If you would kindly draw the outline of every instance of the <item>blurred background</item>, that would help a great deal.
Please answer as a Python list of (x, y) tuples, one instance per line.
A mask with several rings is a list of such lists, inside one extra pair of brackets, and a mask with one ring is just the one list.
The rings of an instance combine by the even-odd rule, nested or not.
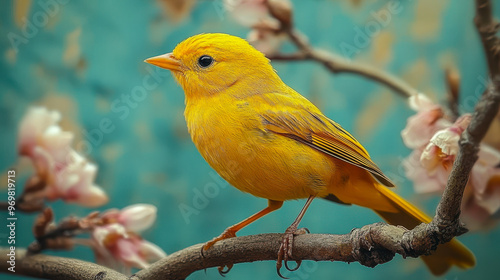
[[(110, 203), (96, 210), (119, 208), (136, 203), (149, 203), (158, 207), (157, 223), (143, 235), (169, 254), (217, 236), (228, 226), (238, 222), (266, 206), (268, 202), (240, 192), (223, 181), (200, 156), (190, 139), (183, 116), (184, 102), (183, 92), (168, 72), (144, 63), (145, 58), (169, 52), (182, 40), (199, 33), (220, 32), (246, 37), (250, 30), (236, 22), (224, 8), (223, 0), (153, 1), (77, 1), (65, 0), (29, 1), (4, 1), (0, 10), (0, 140), (1, 201), (6, 199), (6, 175), (8, 169), (17, 168), (18, 192), (33, 170), (29, 161), (19, 158), (17, 152), (17, 126), (29, 106), (40, 105), (62, 113), (62, 128), (75, 134), (74, 148), (99, 166), (96, 182), (110, 196)], [(363, 62), (396, 75), (437, 102), (445, 103), (447, 90), (445, 69), (454, 69), (460, 73), (461, 112), (471, 112), (479, 94), (483, 91), (486, 72), (483, 50), (473, 23), (474, 1), (413, 1), (327, 0), (293, 2), (295, 26), (309, 37), (311, 44), (357, 62)], [(400, 134), (408, 117), (414, 114), (404, 99), (386, 87), (357, 75), (341, 73), (334, 75), (316, 62), (272, 62), (283, 81), (311, 100), (329, 117), (337, 121), (363, 143), (375, 161), (398, 185), (396, 192), (433, 215), (438, 197), (415, 195), (411, 181), (405, 179), (401, 162), (411, 151), (403, 145)], [(373, 269), (354, 264), (305, 261), (297, 272), (282, 272), (291, 279), (434, 279), (420, 260), (396, 258)], [(353, 228), (380, 221), (372, 211), (355, 206), (348, 207), (317, 199), (310, 207), (301, 224), (314, 233), (345, 234)], [(469, 233), (459, 238), (477, 255), (477, 266), (467, 272), (455, 268), (441, 279), (489, 279), (500, 273), (498, 262), (500, 231), (498, 227), (486, 231)], [(289, 201), (284, 207), (239, 232), (243, 235), (284, 231), (295, 218), (305, 201)], [(237, 264), (225, 279), (278, 279), (273, 261)], [(31, 228), (36, 215), (17, 212), (16, 246), (25, 248), (33, 239)], [(57, 220), (71, 214), (83, 216), (94, 210), (58, 201), (51, 204)], [(70, 251), (45, 252), (93, 261), (93, 252), (84, 246)], [(397, 2), (400, 8), (386, 20), (377, 19), (376, 12), (386, 8), (389, 2)], [(222, 279), (214, 268), (194, 273), (189, 279)], [(143, 87), (147, 75), (157, 83), (141, 95), (131, 95), (137, 87)], [(113, 130), (107, 134), (99, 130), (101, 120), (111, 119)], [(1, 229), (0, 246), (6, 246), (7, 231)], [(1, 279), (25, 279), (10, 273), (1, 275)], [(295, 48), (286, 42), (280, 50), (291, 53)], [(500, 18), (500, 5), (495, 5), (495, 15)], [(345, 45), (355, 46), (354, 52), (346, 51)], [(490, 133), (491, 142), (500, 138)]]

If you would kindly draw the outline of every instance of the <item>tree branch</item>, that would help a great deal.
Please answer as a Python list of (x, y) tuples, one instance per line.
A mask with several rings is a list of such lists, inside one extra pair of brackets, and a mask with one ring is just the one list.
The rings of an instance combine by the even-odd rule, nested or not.
[(39, 254), (28, 256), (26, 254), (26, 250), (22, 249), (16, 249), (15, 273), (7, 270), (10, 267), (8, 254), (10, 250), (2, 248), (0, 251), (0, 268), (2, 272), (41, 278), (45, 279), (66, 280), (82, 280), (86, 279), (105, 280), (125, 280), (130, 278), (111, 269), (89, 262), (76, 259)]
[[(492, 3), (488, 0), (476, 0), (476, 15), (474, 21), (482, 42), (488, 64), (489, 72), (491, 76), (497, 76), (500, 72), (500, 42), (499, 44), (500, 39), (496, 35), (496, 34), (500, 27), (498, 22), (495, 21), (492, 14)], [(495, 83), (499, 83), (496, 80)]]
[[(307, 234), (296, 236), (294, 240), (293, 254), (295, 260), (358, 262), (364, 265), (371, 267), (390, 261), (396, 253), (406, 256), (414, 255), (413, 249), (407, 246), (411, 243), (402, 242), (409, 231), (404, 228), (381, 223), (364, 226), (360, 229), (354, 229), (351, 233), (342, 235), (318, 234)], [(238, 237), (219, 241), (209, 250), (204, 253), (205, 257), (201, 256), (200, 251), (203, 244), (198, 244), (177, 252), (155, 263), (149, 268), (136, 273), (130, 280), (157, 279), (184, 279), (197, 270), (245, 262), (250, 262), (266, 260), (276, 260), (278, 251), (283, 234), (261, 234), (257, 235)], [(426, 246), (426, 253), (431, 252), (431, 248)], [(415, 231), (421, 231), (426, 229), (420, 228)]]
[[(371, 267), (390, 261), (396, 253), (406, 256), (414, 256), (430, 253), (432, 249), (424, 244), (419, 247), (426, 248), (421, 252), (415, 252), (408, 244), (416, 245), (419, 241), (407, 242), (408, 230), (403, 228), (382, 223), (377, 223), (353, 230), (348, 234), (341, 235), (319, 234), (307, 234), (294, 237), (294, 260), (359, 262), (364, 265)], [(133, 275), (130, 280), (184, 279), (197, 270), (238, 263), (277, 259), (277, 254), (283, 234), (272, 233), (226, 239), (218, 242), (202, 256), (200, 252), (203, 244), (197, 244), (172, 254)], [(104, 279), (128, 279), (119, 273), (109, 274), (110, 269), (98, 265), (75, 259), (50, 256), (39, 254), (26, 257), (25, 249), (16, 253), (16, 273), (31, 276), (53, 279), (96, 279), (96, 275), (105, 273), (107, 277), (117, 275), (122, 278), (101, 278)], [(5, 271), (9, 268), (7, 250), (3, 249), (0, 252), (0, 267)], [(423, 226), (412, 230), (412, 236), (423, 236), (428, 239)], [(56, 275), (60, 274), (63, 269), (64, 271), (60, 278), (52, 278)]]
[(371, 66), (357, 63), (354, 63), (323, 50), (316, 49), (310, 45), (306, 36), (293, 29), (290, 25), (283, 25), (281, 26), (285, 26), (282, 31), (286, 33), (288, 37), (296, 46), (299, 50), (298, 52), (291, 54), (279, 54), (267, 56), (272, 60), (288, 61), (311, 60), (316, 61), (324, 65), (327, 69), (333, 73), (351, 73), (360, 75), (385, 85), (404, 97), (408, 98), (413, 95), (418, 93), (418, 91), (402, 80), (393, 75)]

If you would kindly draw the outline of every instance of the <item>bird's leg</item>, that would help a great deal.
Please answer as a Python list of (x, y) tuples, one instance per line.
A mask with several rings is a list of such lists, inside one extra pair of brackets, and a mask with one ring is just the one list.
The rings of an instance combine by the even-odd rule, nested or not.
[(287, 264), (288, 259), (292, 257), (292, 252), (293, 242), (294, 236), (310, 232), (305, 228), (298, 229), (298, 226), (309, 206), (315, 197), (315, 196), (311, 195), (307, 200), (304, 206), (297, 217), (291, 225), (287, 228), (285, 232), (279, 249), (276, 267), (277, 267), (277, 272), (280, 277), (285, 278), (281, 275), (280, 270), (282, 266), (282, 262), (285, 261), (285, 266), (289, 271), (293, 271), (299, 268), (300, 264), (300, 261), (297, 261), (297, 267), (293, 269), (290, 269)]
[[(208, 242), (202, 247), (201, 251), (202, 257), (204, 251), (209, 249), (211, 247), (217, 242), (224, 239), (235, 237), (237, 231), (267, 214), (276, 210), (282, 207), (283, 201), (268, 200), (268, 206), (262, 210), (258, 212), (244, 220), (234, 225), (227, 228), (222, 234)], [(223, 276), (229, 272), (233, 265), (232, 263), (227, 265), (218, 267), (219, 273)], [(227, 270), (223, 270), (225, 266), (227, 266)]]
[(283, 201), (279, 201), (269, 200), (268, 202), (268, 206), (262, 210), (258, 212), (244, 220), (238, 223), (227, 228), (222, 234), (208, 242), (202, 247), (202, 251), (207, 250), (211, 247), (217, 242), (224, 239), (231, 238), (236, 236), (236, 232), (265, 215), (278, 209), (283, 205)]

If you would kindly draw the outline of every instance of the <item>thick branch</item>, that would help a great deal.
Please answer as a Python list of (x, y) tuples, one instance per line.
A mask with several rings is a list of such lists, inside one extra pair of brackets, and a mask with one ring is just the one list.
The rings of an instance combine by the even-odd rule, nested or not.
[[(360, 229), (354, 229), (351, 233), (342, 235), (316, 234), (306, 234), (295, 237), (293, 255), (296, 260), (358, 262), (370, 267), (392, 260), (396, 252), (404, 256), (409, 256), (427, 254), (431, 252), (430, 246), (421, 246), (428, 248), (423, 252), (417, 252), (410, 248), (406, 240), (409, 231), (401, 227), (392, 226), (382, 223), (364, 226)], [(130, 280), (184, 279), (197, 270), (245, 262), (250, 262), (266, 260), (276, 260), (278, 251), (283, 234), (262, 234), (251, 236), (238, 237), (219, 241), (209, 250), (204, 253), (205, 257), (201, 255), (200, 251), (203, 244), (198, 244), (177, 252), (155, 263), (149, 268), (136, 273)], [(414, 230), (413, 236), (425, 235), (426, 227), (419, 227)]]
[[(406, 229), (381, 223), (367, 225), (360, 229), (354, 229), (351, 233), (342, 235), (314, 234), (308, 234), (297, 236), (294, 241), (294, 257), (299, 260), (358, 262), (364, 265), (371, 267), (390, 261), (396, 253), (410, 256), (430, 252), (430, 247), (424, 252), (416, 252), (403, 242), (408, 231)], [(184, 279), (195, 271), (207, 268), (239, 263), (267, 260), (276, 260), (282, 234), (277, 233), (238, 237), (224, 240), (217, 243), (202, 256), (200, 252), (203, 244), (198, 244), (174, 253), (155, 263), (147, 269), (140, 271), (129, 279), (135, 280), (176, 279)], [(31, 276), (54, 279), (128, 279), (123, 275), (98, 265), (74, 259), (56, 257), (39, 254), (27, 257), (24, 250), (16, 252), (16, 273)], [(0, 250), (0, 261), (3, 271), (7, 271), (8, 250)], [(427, 229), (422, 227), (415, 230), (421, 233)], [(104, 278), (94, 278), (98, 275), (106, 276)]]
[(96, 264), (76, 259), (44, 255), (40, 254), (28, 256), (26, 254), (26, 250), (20, 249), (16, 250), (15, 272), (11, 272), (7, 270), (10, 266), (8, 262), (10, 257), (7, 255), (11, 251), (3, 248), (0, 251), (0, 268), (2, 272), (41, 278), (47, 279), (74, 280), (81, 280), (88, 279), (103, 280), (107, 279), (112, 280), (130, 279), (124, 275), (113, 270)]

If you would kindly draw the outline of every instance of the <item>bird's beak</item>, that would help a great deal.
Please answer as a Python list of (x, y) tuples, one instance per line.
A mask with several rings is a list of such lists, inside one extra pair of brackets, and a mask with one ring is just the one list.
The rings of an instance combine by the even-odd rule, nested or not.
[(148, 63), (159, 67), (173, 71), (181, 71), (181, 63), (178, 59), (174, 57), (172, 53), (168, 53), (166, 54), (149, 58), (144, 61)]

